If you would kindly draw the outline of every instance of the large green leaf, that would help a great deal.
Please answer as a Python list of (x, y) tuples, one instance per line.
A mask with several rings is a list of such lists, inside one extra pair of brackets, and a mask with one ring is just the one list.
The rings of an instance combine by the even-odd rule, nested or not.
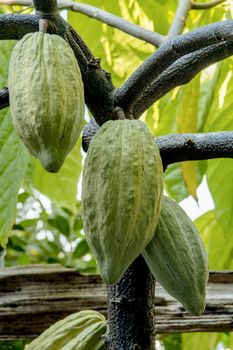
[[(15, 219), (18, 192), (23, 180), (28, 160), (28, 153), (21, 141), (19, 139), (14, 130), (11, 119), (9, 109), (5, 109), (0, 112), (0, 190), (0, 243), (3, 247), (6, 245), (11, 229)], [(0, 87), (6, 86), (7, 83), (8, 67), (9, 58), (15, 42), (1, 41), (0, 44)]]
[(203, 240), (208, 256), (209, 267), (211, 270), (232, 269), (233, 267), (233, 228), (225, 233), (222, 227), (218, 221), (216, 217), (215, 211), (209, 211), (198, 218), (195, 222), (195, 224)]
[(214, 95), (212, 99), (212, 103), (209, 108), (208, 114), (204, 128), (204, 131), (211, 131), (232, 130), (233, 126), (233, 101), (232, 97), (233, 91), (233, 58), (230, 58), (223, 61), (218, 64), (216, 72), (217, 78), (215, 78), (215, 88)]
[(16, 134), (13, 128), (9, 111), (5, 110), (0, 112), (0, 161), (1, 165), (0, 170), (0, 244), (4, 246), (6, 245), (8, 237), (15, 219), (18, 192), (24, 177), (28, 159), (28, 153)]
[[(177, 129), (178, 133), (193, 133), (197, 132), (198, 114), (199, 101), (200, 87), (200, 73), (188, 84), (185, 85), (180, 88), (179, 99), (176, 112), (176, 119)], [(196, 192), (198, 185), (196, 170), (196, 162), (181, 162), (181, 168), (182, 174), (188, 190), (191, 195), (196, 199)]]
[(192, 334), (188, 333), (189, 334), (183, 334), (182, 337), (182, 350), (189, 350), (193, 349), (204, 350), (214, 350), (216, 346), (221, 338), (221, 333), (196, 333)]
[(215, 204), (216, 214), (217, 217), (225, 231), (228, 232), (232, 230), (233, 218), (233, 187), (232, 183), (233, 165), (233, 159), (221, 159), (219, 160), (213, 160), (208, 162), (207, 179), (209, 188), (213, 198)]

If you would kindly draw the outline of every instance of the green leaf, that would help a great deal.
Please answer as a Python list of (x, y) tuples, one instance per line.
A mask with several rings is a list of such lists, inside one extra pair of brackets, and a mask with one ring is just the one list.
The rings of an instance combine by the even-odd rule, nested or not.
[(164, 345), (165, 350), (182, 350), (182, 338), (181, 334), (172, 334), (162, 339), (163, 347)]
[(65, 236), (69, 236), (70, 232), (70, 227), (69, 222), (65, 217), (60, 215), (56, 215), (54, 219), (49, 219), (48, 222), (51, 226), (59, 230), (60, 232), (61, 233), (65, 235)]
[[(0, 113), (0, 161), (1, 165), (0, 170), (0, 244), (5, 247), (14, 222), (16, 214), (16, 208), (18, 192), (23, 180), (28, 161), (28, 153), (21, 141), (19, 139), (14, 130), (11, 119), (9, 109), (3, 109)], [(7, 83), (8, 67), (9, 58), (15, 42), (0, 41), (0, 86), (6, 86)]]
[(225, 233), (222, 227), (219, 223), (216, 217), (215, 211), (209, 211), (198, 218), (195, 222), (195, 224), (203, 240), (208, 256), (209, 268), (213, 270), (232, 269), (233, 267), (233, 262), (232, 258), (233, 254), (233, 229), (232, 229)]
[(169, 165), (165, 173), (164, 179), (165, 181), (165, 189), (168, 194), (174, 199), (178, 202), (179, 202), (185, 198), (188, 197), (189, 193), (188, 194), (187, 188), (184, 182), (179, 164), (171, 164), (173, 165)]
[(208, 162), (207, 177), (208, 185), (215, 204), (216, 215), (223, 228), (225, 232), (231, 231), (233, 226), (233, 188), (232, 183), (233, 163), (233, 159), (220, 159), (218, 160), (212, 160)]
[(232, 96), (233, 92), (233, 58), (230, 58), (218, 63), (216, 70), (215, 85), (214, 95), (211, 99), (212, 103), (209, 108), (206, 122), (204, 130), (205, 132), (212, 131), (233, 130), (233, 120), (232, 116), (233, 104)]
[(73, 253), (73, 258), (77, 259), (82, 257), (91, 251), (90, 250), (90, 249), (86, 241), (87, 240), (83, 240), (79, 242)]
[(190, 333), (186, 334), (182, 334), (182, 343), (183, 345), (182, 350), (189, 350), (193, 349), (204, 350), (214, 350), (216, 346), (221, 338), (221, 333), (197, 333), (193, 334)]
[[(177, 133), (193, 133), (197, 132), (198, 111), (198, 107), (200, 90), (200, 74), (198, 74), (190, 83), (185, 85), (180, 88), (179, 95), (179, 100), (176, 111), (176, 115)], [(197, 197), (196, 192), (198, 185), (196, 170), (196, 162), (182, 162), (181, 165), (182, 174), (188, 190), (191, 195), (196, 199)]]
[(64, 164), (58, 173), (54, 174), (46, 172), (42, 167), (39, 162), (33, 158), (28, 170), (26, 186), (29, 191), (33, 191), (33, 187), (39, 191), (60, 207), (65, 207), (71, 210), (71, 211), (75, 211), (76, 198), (77, 194), (77, 185), (81, 172), (82, 168), (81, 143), (79, 138), (79, 140), (74, 148), (68, 156)]

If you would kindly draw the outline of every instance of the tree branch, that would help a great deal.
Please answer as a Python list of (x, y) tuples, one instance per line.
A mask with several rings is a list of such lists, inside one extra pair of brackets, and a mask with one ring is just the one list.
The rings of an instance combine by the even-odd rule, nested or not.
[(201, 52), (203, 48), (205, 53), (207, 53), (209, 48), (211, 54), (214, 44), (219, 45), (223, 44), (222, 47), (224, 53), (220, 59), (221, 53), (213, 51), (213, 56), (207, 60), (209, 60), (210, 64), (215, 62), (215, 53), (216, 55), (216, 62), (221, 59), (225, 58), (232, 55), (233, 29), (233, 21), (224, 21), (208, 25), (197, 29), (189, 33), (171, 39), (163, 45), (141, 65), (136, 70), (122, 86), (115, 92), (115, 105), (120, 107), (125, 111), (126, 115), (130, 115), (132, 107), (141, 97), (148, 86), (154, 82), (159, 76), (163, 72), (176, 61), (180, 59), (181, 57), (197, 51)]
[(58, 11), (57, 0), (42, 0), (44, 1), (38, 0), (33, 0), (33, 2), (36, 12), (36, 14), (41, 15), (53, 15), (58, 14)]
[(160, 149), (160, 153), (163, 161), (164, 166), (175, 163), (185, 161), (204, 160), (208, 159), (221, 158), (233, 158), (233, 132), (229, 131), (223, 132), (211, 132), (207, 133), (187, 134), (173, 134), (156, 138), (156, 142), (158, 143)]
[(38, 31), (39, 25), (38, 23), (39, 19), (37, 16), (31, 15), (8, 14), (7, 14), (4, 14), (0, 15), (0, 40), (14, 40), (14, 39), (18, 40), (28, 33)]
[(164, 39), (164, 36), (152, 31), (145, 29), (122, 18), (114, 15), (108, 12), (87, 4), (81, 3), (77, 3), (73, 1), (63, 1), (59, 4), (62, 6), (62, 3), (64, 7), (83, 14), (100, 21), (120, 30), (135, 37), (144, 41), (150, 43), (156, 47), (159, 47), (162, 43)]
[[(198, 133), (190, 134), (173, 134), (165, 136), (156, 137), (155, 141), (158, 145), (160, 149), (160, 153), (164, 166), (166, 166), (173, 163), (185, 161), (201, 160), (217, 158), (233, 158), (233, 131), (225, 131), (221, 132)], [(82, 145), (84, 151), (87, 152), (91, 140), (94, 135), (98, 131), (99, 127), (95, 120), (91, 119), (89, 123), (84, 126)]]
[(182, 33), (188, 16), (189, 12), (191, 8), (191, 0), (179, 0), (179, 2), (177, 10), (173, 21), (171, 25), (168, 33), (168, 37), (173, 37)]
[(214, 7), (227, 1), (228, 0), (214, 0), (207, 2), (203, 3), (201, 2), (191, 1), (191, 9), (196, 10), (201, 10), (210, 9)]
[(176, 61), (168, 68), (162, 73), (159, 76), (146, 90), (143, 95), (135, 104), (132, 109), (132, 114), (134, 118), (139, 118), (142, 113), (148, 109), (151, 105), (162, 97), (173, 88), (187, 83), (197, 75), (200, 71), (214, 63), (215, 63), (233, 54), (233, 42), (226, 42), (224, 41), (217, 44), (209, 46), (205, 48), (190, 54), (182, 57)]
[[(59, 9), (66, 9), (83, 14), (100, 21), (120, 30), (135, 37), (153, 45), (158, 48), (162, 43), (165, 37), (155, 32), (145, 29), (124, 19), (118, 16), (116, 16), (106, 11), (100, 9), (96, 7), (83, 3), (77, 3), (73, 1), (66, 0), (64, 1), (58, 1), (58, 5)], [(18, 0), (6, 0), (3, 4), (13, 5), (17, 5), (28, 6), (32, 5), (32, 1)]]
[[(150, 350), (154, 349), (154, 326), (153, 322), (154, 316), (154, 298), (155, 282), (142, 256), (139, 256), (128, 269), (120, 280), (115, 284), (107, 286), (108, 314), (108, 324), (109, 330), (106, 337), (107, 349), (139, 349), (145, 349)], [(125, 329), (125, 333), (121, 331)]]

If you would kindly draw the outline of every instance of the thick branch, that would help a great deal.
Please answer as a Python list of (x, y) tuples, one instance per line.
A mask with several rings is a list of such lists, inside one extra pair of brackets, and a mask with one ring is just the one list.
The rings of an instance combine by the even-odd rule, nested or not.
[(160, 149), (160, 153), (163, 161), (164, 166), (178, 162), (185, 161), (202, 160), (218, 158), (233, 158), (233, 132), (229, 131), (223, 132), (212, 132), (208, 133), (186, 134), (175, 134), (156, 138), (156, 142), (158, 143)]
[[(164, 166), (174, 163), (184, 161), (201, 160), (217, 158), (233, 158), (233, 131), (225, 131), (223, 132), (195, 133), (193, 134), (174, 134), (155, 138), (155, 140), (159, 146), (161, 156)], [(99, 129), (99, 125), (92, 118), (89, 123), (84, 126), (82, 145), (84, 151), (87, 152), (91, 139)]]
[[(129, 115), (132, 107), (143, 94), (147, 87), (163, 72), (177, 60), (184, 56), (202, 49), (206, 52), (210, 49), (210, 55), (214, 44), (222, 44), (224, 41), (222, 48), (224, 52), (220, 59), (221, 54), (217, 54), (216, 61), (224, 58), (232, 54), (232, 49), (230, 46), (233, 41), (233, 21), (222, 21), (224, 22), (219, 22), (199, 28), (189, 33), (182, 35), (170, 40), (162, 46), (144, 62), (116, 92), (115, 97), (115, 105), (119, 106), (124, 110), (127, 115)], [(208, 60), (214, 63), (215, 57), (213, 56)], [(216, 55), (214, 51), (212, 55)]]
[(228, 0), (214, 0), (207, 2), (203, 3), (201, 2), (191, 1), (191, 9), (196, 10), (203, 10), (212, 8), (227, 1)]
[(168, 92), (175, 87), (188, 83), (197, 74), (202, 70), (210, 65), (228, 57), (233, 54), (233, 42), (226, 42), (224, 41), (217, 44), (209, 46), (208, 47), (195, 52), (184, 56), (176, 61), (157, 78), (146, 90), (141, 98), (134, 105), (132, 110), (132, 114), (134, 118), (139, 118), (142, 113), (148, 109), (151, 105), (162, 97)]
[[(129, 268), (120, 280), (120, 281), (113, 285), (109, 285), (107, 288), (108, 302), (108, 323), (109, 331), (106, 342), (109, 350), (137, 349), (154, 350), (154, 328), (153, 321), (155, 281), (142, 257), (140, 255)], [(125, 333), (121, 331), (125, 329)]]
[(10, 40), (14, 39), (18, 40), (28, 33), (38, 31), (39, 26), (38, 25), (38, 17), (36, 16), (31, 15), (7, 14), (2, 14), (4, 15), (0, 15), (0, 40)]
[(191, 8), (191, 0), (179, 0), (179, 2), (177, 10), (173, 21), (170, 27), (168, 34), (169, 37), (172, 37), (178, 35), (182, 33), (185, 26), (186, 21), (190, 10)]
[[(142, 28), (139, 26), (112, 14), (99, 8), (83, 3), (77, 3), (73, 1), (66, 0), (64, 1), (58, 1), (58, 5), (59, 9), (66, 9), (83, 14), (100, 21), (131, 35), (146, 42), (150, 43), (156, 47), (159, 47), (162, 43), (164, 39), (164, 36), (152, 31)], [(24, 0), (6, 0), (3, 4), (13, 5), (17, 5), (28, 6), (32, 5), (32, 1)]]

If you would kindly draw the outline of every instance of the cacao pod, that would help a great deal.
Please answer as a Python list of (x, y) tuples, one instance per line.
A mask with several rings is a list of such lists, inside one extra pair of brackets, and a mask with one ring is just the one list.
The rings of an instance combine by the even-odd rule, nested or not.
[(164, 196), (162, 203), (160, 218), (152, 240), (143, 251), (142, 254), (156, 280), (163, 286), (165, 290), (179, 301), (190, 314), (199, 315), (204, 311), (205, 305), (205, 292), (208, 279), (208, 263), (206, 253), (203, 244), (196, 228), (191, 220), (180, 206), (174, 201)]
[(97, 261), (102, 278), (106, 283), (111, 284), (117, 281), (152, 238), (159, 218), (163, 186), (163, 169), (158, 147), (150, 133), (143, 122), (134, 120), (107, 121), (98, 131), (91, 141), (84, 164), (82, 191), (82, 209), (85, 233), (89, 244)]
[(59, 321), (50, 327), (28, 345), (25, 350), (103, 350), (106, 348), (104, 342), (103, 336), (106, 332), (107, 328), (105, 317), (101, 314), (95, 311), (89, 310), (85, 310), (70, 315), (62, 320)]
[(84, 113), (84, 93), (80, 70), (73, 52), (67, 42), (62, 38), (56, 35), (45, 34), (40, 32), (26, 34), (16, 45), (11, 56), (9, 68), (9, 88), (10, 108), (14, 126), (18, 134), (31, 153), (39, 159), (46, 170), (52, 172), (57, 172), (63, 163), (67, 155), (74, 146), (81, 132)]

